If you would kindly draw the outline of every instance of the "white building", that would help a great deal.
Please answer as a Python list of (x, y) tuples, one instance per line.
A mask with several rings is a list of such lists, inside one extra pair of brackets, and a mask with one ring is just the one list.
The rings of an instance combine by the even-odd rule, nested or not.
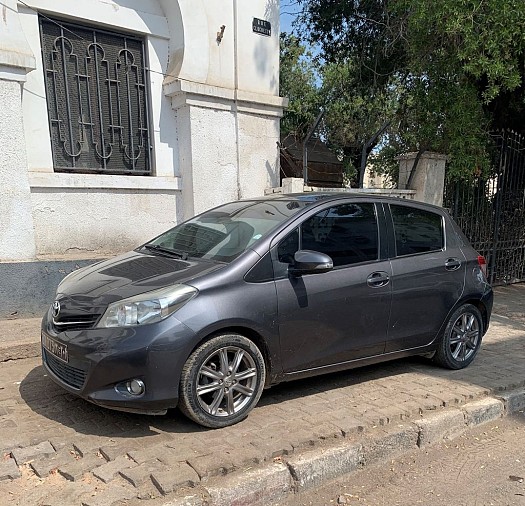
[(27, 0), (2, 0), (0, 22), (0, 263), (25, 261), (78, 252), (86, 256), (128, 250), (185, 218), (225, 201), (262, 195), (267, 187), (277, 186), (279, 125), (284, 100), (278, 97), (279, 27), (279, 3), (275, 0)]

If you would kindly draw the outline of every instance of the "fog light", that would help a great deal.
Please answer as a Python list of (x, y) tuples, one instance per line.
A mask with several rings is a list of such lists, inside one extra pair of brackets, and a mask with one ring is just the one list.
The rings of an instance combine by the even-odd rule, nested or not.
[(127, 391), (132, 395), (137, 396), (142, 395), (145, 391), (145, 386), (143, 381), (139, 379), (135, 379), (128, 381), (126, 384)]

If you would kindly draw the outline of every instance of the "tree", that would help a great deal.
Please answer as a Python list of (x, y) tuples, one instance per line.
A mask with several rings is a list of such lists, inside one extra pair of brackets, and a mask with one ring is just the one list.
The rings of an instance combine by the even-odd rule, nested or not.
[[(309, 42), (318, 45), (322, 58), (329, 64), (352, 64), (357, 79), (348, 83), (348, 95), (367, 88), (374, 90), (373, 99), (388, 103), (392, 109), (390, 127), (380, 143), (383, 168), (393, 167), (393, 153), (410, 150), (437, 150), (449, 155), (448, 176), (459, 178), (488, 171), (490, 164), (490, 129), (520, 125), (525, 106), (524, 71), (525, 38), (523, 28), (525, 24), (525, 2), (519, 0), (370, 0), (298, 0), (303, 9), (300, 20), (307, 29)], [(371, 114), (378, 114), (375, 125), (388, 118), (383, 107), (368, 108)]]
[(281, 135), (286, 136), (291, 135), (297, 140), (301, 140), (306, 134), (319, 112), (320, 104), (320, 96), (316, 80), (316, 68), (312, 56), (301, 43), (298, 37), (285, 33), (281, 33), (280, 40), (280, 95), (289, 99), (289, 104), (281, 121)]
[[(382, 118), (389, 114), (388, 101), (382, 90), (361, 86), (355, 66), (352, 62), (332, 63), (320, 66), (312, 54), (305, 49), (298, 37), (282, 33), (281, 38), (281, 55), (280, 94), (289, 98), (289, 105), (284, 114), (281, 124), (282, 136), (292, 135), (297, 142), (302, 142), (322, 109), (324, 115), (316, 133), (342, 160), (348, 179), (357, 180), (364, 145), (369, 143), (366, 152), (367, 156), (375, 146), (378, 140), (373, 136), (381, 127)], [(374, 142), (368, 143), (372, 137)]]
[(368, 156), (380, 141), (381, 136), (386, 128), (391, 122), (395, 112), (390, 99), (390, 94), (383, 88), (375, 86), (363, 86), (359, 76), (359, 72), (355, 62), (348, 60), (342, 63), (328, 63), (321, 70), (323, 82), (321, 89), (326, 115), (323, 134), (332, 148), (341, 153), (348, 178), (359, 181), (361, 187), (364, 173), (364, 169)]

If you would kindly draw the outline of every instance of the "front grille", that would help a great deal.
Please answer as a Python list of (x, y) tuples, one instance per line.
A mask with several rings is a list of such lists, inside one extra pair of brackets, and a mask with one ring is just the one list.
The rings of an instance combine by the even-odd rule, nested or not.
[(53, 319), (53, 324), (57, 332), (61, 332), (71, 330), (80, 330), (93, 328), (97, 322), (101, 314), (88, 314), (86, 315), (72, 315), (64, 317), (59, 316), (59, 320)]
[(77, 389), (81, 389), (85, 382), (87, 374), (87, 371), (74, 367), (61, 361), (45, 350), (44, 351), (44, 357), (47, 365), (54, 374), (65, 383), (71, 387)]

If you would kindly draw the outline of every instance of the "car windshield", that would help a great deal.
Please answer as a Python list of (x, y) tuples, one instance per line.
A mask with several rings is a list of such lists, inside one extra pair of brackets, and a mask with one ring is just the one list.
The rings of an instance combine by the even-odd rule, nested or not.
[(209, 211), (175, 227), (145, 245), (148, 250), (155, 250), (167, 254), (179, 255), (183, 258), (194, 257), (223, 262), (230, 262), (272, 230), (312, 202), (306, 201), (266, 200), (268, 201), (241, 201), (228, 204)]

